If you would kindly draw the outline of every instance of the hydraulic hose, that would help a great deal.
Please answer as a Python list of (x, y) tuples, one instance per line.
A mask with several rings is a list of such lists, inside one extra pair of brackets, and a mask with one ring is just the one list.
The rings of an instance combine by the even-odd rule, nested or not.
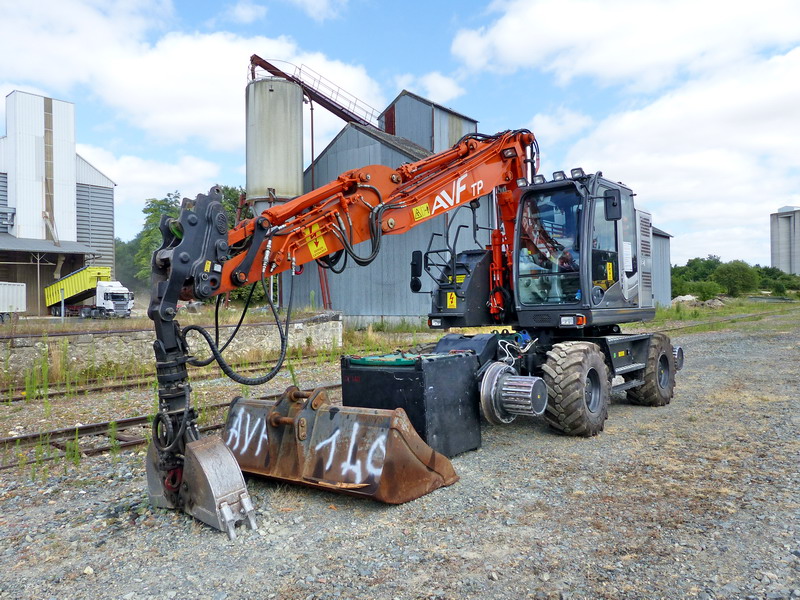
[[(285, 324), (282, 328), (277, 310), (272, 299), (271, 294), (267, 293), (267, 299), (279, 331), (281, 342), (280, 354), (277, 362), (271, 370), (263, 376), (252, 378), (243, 376), (238, 373), (226, 362), (212, 337), (203, 327), (196, 325), (190, 325), (184, 328), (181, 333), (184, 338), (189, 331), (197, 331), (206, 340), (212, 353), (214, 360), (219, 364), (220, 368), (229, 378), (238, 383), (251, 386), (264, 384), (274, 378), (282, 366), (287, 352), (288, 344), (288, 331), (293, 301), (294, 276), (291, 277), (290, 292)], [(263, 272), (261, 279), (262, 286), (266, 287)]]
[[(237, 324), (225, 343), (219, 350), (220, 354), (222, 353), (236, 336), (242, 324), (248, 310), (254, 291), (256, 284), (254, 283), (251, 287), (244, 307)], [(218, 296), (215, 311), (215, 345), (219, 346), (219, 307), (221, 302), (222, 296)], [(199, 367), (206, 366), (214, 361), (213, 355), (205, 360), (193, 359), (187, 361), (190, 365)]]

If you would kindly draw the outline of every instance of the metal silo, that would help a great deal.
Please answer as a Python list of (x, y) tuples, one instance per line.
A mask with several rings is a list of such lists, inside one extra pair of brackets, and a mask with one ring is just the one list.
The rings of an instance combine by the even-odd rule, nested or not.
[(303, 93), (301, 87), (293, 82), (275, 78), (263, 78), (249, 82), (246, 91), (246, 190), (248, 199), (254, 201), (254, 208), (258, 214), (267, 207), (271, 189), (278, 200), (290, 199), (302, 194), (303, 158)]

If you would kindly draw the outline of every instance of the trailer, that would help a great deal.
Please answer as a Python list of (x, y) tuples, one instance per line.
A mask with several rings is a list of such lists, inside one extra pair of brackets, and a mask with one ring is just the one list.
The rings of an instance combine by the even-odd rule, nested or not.
[[(104, 266), (86, 266), (58, 280), (44, 289), (46, 303), (52, 315), (62, 316), (62, 303), (64, 308), (63, 316), (78, 316), (83, 318), (118, 317), (129, 317), (134, 303), (133, 293), (119, 282), (111, 280), (111, 268)], [(89, 299), (93, 300), (91, 304), (80, 304)]]
[(0, 282), (0, 323), (10, 322), (12, 318), (20, 313), (26, 312), (26, 284), (14, 282)]

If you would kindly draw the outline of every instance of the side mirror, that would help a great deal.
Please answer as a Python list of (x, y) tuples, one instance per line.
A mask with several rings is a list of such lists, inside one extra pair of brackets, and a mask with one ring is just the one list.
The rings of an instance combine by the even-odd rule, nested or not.
[(421, 277), (422, 273), (422, 268), (423, 264), (422, 253), (420, 250), (412, 251), (411, 268), (411, 278), (417, 278)]
[(413, 293), (419, 293), (422, 287), (420, 278), (422, 274), (423, 259), (421, 251), (417, 250), (412, 252), (412, 257), (410, 265), (411, 267), (411, 273), (410, 288)]
[(620, 220), (622, 216), (621, 195), (619, 189), (609, 189), (604, 192), (605, 212), (605, 220), (612, 221)]

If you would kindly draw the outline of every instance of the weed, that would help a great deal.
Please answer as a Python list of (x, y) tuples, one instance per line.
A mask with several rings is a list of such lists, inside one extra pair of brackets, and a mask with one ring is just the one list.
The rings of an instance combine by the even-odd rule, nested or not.
[[(65, 447), (65, 458), (67, 462), (71, 462), (76, 467), (80, 466), (81, 459), (81, 452), (79, 442), (79, 433), (76, 427), (75, 432), (74, 439), (66, 442)], [(65, 473), (66, 471), (66, 464), (65, 466)]]
[(286, 365), (290, 375), (293, 386), (300, 387), (296, 373), (293, 364), (288, 360)]

